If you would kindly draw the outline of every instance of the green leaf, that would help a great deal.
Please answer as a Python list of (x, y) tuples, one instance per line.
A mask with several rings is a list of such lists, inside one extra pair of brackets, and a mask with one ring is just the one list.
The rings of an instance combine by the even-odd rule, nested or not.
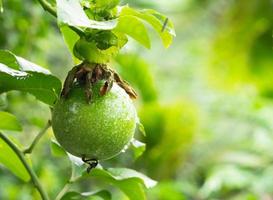
[(60, 30), (64, 39), (65, 43), (67, 46), (70, 52), (72, 57), (75, 64), (78, 64), (80, 62), (74, 55), (73, 50), (75, 43), (81, 38), (78, 35), (67, 26), (60, 26)]
[(22, 128), (19, 122), (15, 116), (7, 112), (0, 111), (0, 129), (5, 130), (17, 131), (21, 131), (22, 129)]
[(143, 186), (137, 180), (133, 179), (125, 179), (127, 180), (117, 182), (114, 184), (118, 187), (128, 196), (130, 200), (146, 200), (146, 196), (144, 190), (143, 191)]
[(114, 185), (124, 192), (129, 198), (131, 200), (144, 200), (146, 199), (144, 189), (144, 187), (148, 188), (153, 187), (157, 184), (156, 183), (155, 181), (140, 173), (134, 170), (125, 168), (110, 168), (106, 170), (95, 168), (88, 175), (85, 171), (84, 177), (96, 177), (100, 179), (110, 183)]
[(141, 44), (147, 48), (150, 48), (150, 41), (145, 25), (137, 17), (128, 15), (121, 15), (118, 19), (118, 23), (116, 28), (114, 30), (119, 32), (122, 33), (126, 34), (130, 36)]
[(0, 138), (0, 163), (1, 163), (8, 169), (18, 177), (24, 181), (28, 182), (27, 181), (31, 178), (30, 177), (28, 173), (23, 165), (20, 160), (11, 148)]
[(120, 1), (118, 0), (96, 0), (95, 5), (95, 7), (101, 9), (105, 10), (109, 10), (115, 7), (119, 4)]
[[(161, 14), (151, 9), (140, 10), (140, 11), (133, 9), (127, 6), (122, 7), (120, 15), (121, 16), (134, 16), (143, 20), (150, 24), (157, 32), (161, 38), (163, 43), (166, 48), (169, 47), (172, 42), (172, 40), (175, 35), (174, 27), (171, 21)], [(164, 24), (165, 26), (163, 29)]]
[(51, 75), (49, 71), (41, 67), (22, 58), (15, 55), (8, 51), (0, 50), (0, 93), (7, 92), (13, 90), (22, 91), (30, 93), (36, 97), (36, 98), (45, 103), (52, 106), (59, 95), (61, 88), (61, 81), (55, 76)]
[(95, 34), (93, 38), (92, 38), (96, 43), (97, 48), (99, 48), (101, 50), (105, 50), (111, 47), (112, 46), (117, 46), (118, 44), (118, 39), (116, 35), (111, 31), (100, 31), (99, 34)]
[[(167, 47), (171, 44), (173, 37), (175, 34), (172, 23), (166, 17), (159, 13), (153, 10), (142, 10), (138, 11), (128, 7), (129, 6), (125, 6), (121, 8), (118, 18), (106, 21), (97, 21), (89, 19), (82, 6), (79, 0), (57, 0), (57, 13), (58, 19), (60, 26), (65, 25), (84, 28), (88, 28), (102, 30), (113, 30), (129, 36), (133, 38), (141, 44), (145, 46), (146, 48), (150, 48), (150, 40), (145, 26), (142, 21), (148, 22), (159, 34), (162, 40), (165, 47)], [(95, 7), (98, 9), (110, 9), (116, 6), (120, 2), (117, 0), (109, 0), (105, 1), (96, 1)], [(86, 0), (83, 4), (90, 4)], [(69, 45), (69, 46), (71, 50), (71, 45)]]
[(135, 139), (133, 139), (130, 144), (131, 144), (131, 147), (133, 151), (134, 157), (136, 159), (142, 155), (146, 148), (146, 144), (139, 141)]
[(67, 193), (60, 199), (63, 200), (83, 200), (81, 199), (90, 200), (111, 200), (111, 193), (109, 191), (105, 190), (99, 190), (101, 191), (89, 192), (81, 193), (73, 191)]
[(92, 42), (89, 42), (84, 39), (80, 39), (75, 45), (74, 50), (74, 55), (81, 60), (86, 60), (93, 63), (105, 63), (109, 62), (110, 58), (117, 54), (119, 49), (119, 47), (113, 46), (105, 50), (99, 50), (101, 49), (97, 48), (96, 43)]
[(67, 155), (66, 151), (56, 142), (57, 141), (51, 140), (51, 145), (50, 143), (51, 150), (51, 154), (56, 157), (60, 157), (67, 156)]
[(102, 30), (110, 30), (117, 26), (117, 21), (116, 19), (107, 21), (97, 21), (89, 19), (87, 15), (85, 13), (81, 5), (79, 0), (57, 0), (57, 12), (58, 20), (60, 24), (64, 24), (72, 26), (87, 28), (97, 29)]

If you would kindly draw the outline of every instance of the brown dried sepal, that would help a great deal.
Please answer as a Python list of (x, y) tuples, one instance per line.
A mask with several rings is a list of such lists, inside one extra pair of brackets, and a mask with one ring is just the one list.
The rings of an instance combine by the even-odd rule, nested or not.
[(133, 99), (137, 98), (137, 95), (134, 89), (125, 81), (119, 76), (117, 72), (103, 64), (99, 64), (81, 63), (80, 65), (76, 66), (70, 70), (66, 78), (63, 89), (61, 93), (61, 97), (66, 98), (74, 84), (79, 84), (84, 86), (85, 88), (85, 93), (86, 99), (88, 103), (91, 101), (92, 97), (92, 85), (101, 80), (105, 80), (105, 81), (104, 85), (100, 88), (100, 95), (103, 96), (109, 92), (113, 86), (113, 82), (116, 82), (120, 87), (124, 89), (127, 94)]

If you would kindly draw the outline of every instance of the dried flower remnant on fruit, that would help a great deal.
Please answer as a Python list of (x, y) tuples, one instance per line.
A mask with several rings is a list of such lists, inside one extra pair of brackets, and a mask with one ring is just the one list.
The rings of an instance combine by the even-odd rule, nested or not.
[(112, 87), (114, 82), (116, 82), (119, 86), (125, 90), (125, 91), (130, 97), (134, 99), (138, 96), (137, 95), (134, 89), (125, 81), (119, 76), (117, 72), (110, 68), (105, 64), (92, 64), (84, 62), (77, 66), (76, 66), (71, 70), (70, 70), (66, 79), (64, 85), (61, 95), (62, 97), (67, 98), (68, 95), (70, 91), (74, 84), (78, 84), (84, 87), (85, 89), (85, 94), (87, 103), (91, 103), (90, 102), (92, 98), (92, 89), (91, 89), (94, 84), (101, 80), (105, 81), (103, 85), (100, 89), (100, 95), (103, 96), (108, 92), (110, 91)]
[(99, 160), (104, 160), (112, 157), (123, 151), (125, 146), (130, 142), (133, 137), (138, 119), (134, 106), (130, 98), (136, 98), (137, 94), (131, 86), (119, 76), (117, 72), (110, 68), (105, 64), (94, 64), (83, 62), (70, 70), (64, 83), (63, 89), (61, 93), (61, 97), (56, 103), (53, 112), (53, 128), (56, 138), (59, 142), (67, 151), (76, 156), (81, 157), (83, 162), (88, 165), (87, 171), (88, 173), (97, 166)]

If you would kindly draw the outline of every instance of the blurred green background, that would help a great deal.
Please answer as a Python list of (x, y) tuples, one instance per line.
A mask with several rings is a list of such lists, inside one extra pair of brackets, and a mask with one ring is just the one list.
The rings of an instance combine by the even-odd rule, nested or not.
[[(164, 49), (155, 32), (151, 32), (152, 49), (148, 50), (131, 41), (114, 60), (111, 64), (138, 92), (140, 97), (135, 103), (138, 109), (140, 118), (145, 127), (147, 136), (139, 139), (146, 143), (147, 149), (143, 156), (134, 162), (128, 153), (123, 153), (114, 159), (101, 164), (105, 166), (116, 166), (133, 168), (146, 174), (159, 182), (155, 188), (147, 191), (148, 200), (224, 199), (241, 200), (273, 200), (273, 63), (272, 50), (273, 2), (269, 0), (174, 0), (170, 1), (164, 0), (122, 1), (138, 8), (154, 8), (167, 15), (174, 21), (177, 36), (169, 49)], [(4, 0), (4, 12), (0, 14), (0, 48), (9, 50), (33, 62), (50, 69), (52, 73), (63, 80), (73, 63), (54, 19), (34, 1)], [(15, 114), (23, 124), (24, 134), (10, 133), (28, 147), (32, 139), (45, 124), (50, 117), (50, 112), (47, 106), (39, 102), (28, 93), (10, 92), (0, 96), (0, 109)], [(53, 134), (50, 129), (32, 155), (34, 168), (50, 195), (55, 196), (68, 179), (70, 172), (68, 159), (51, 157), (49, 141)], [(25, 184), (0, 165), (0, 199), (24, 200), (39, 199), (31, 184)], [(74, 186), (79, 192), (98, 187), (102, 184), (93, 180)], [(124, 195), (113, 188), (114, 199), (127, 199)]]

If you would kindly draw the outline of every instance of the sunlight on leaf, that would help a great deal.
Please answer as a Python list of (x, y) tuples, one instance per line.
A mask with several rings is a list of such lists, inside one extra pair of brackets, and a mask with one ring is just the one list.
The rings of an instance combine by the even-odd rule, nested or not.
[(0, 111), (0, 129), (5, 130), (17, 131), (21, 131), (22, 129), (21, 125), (15, 116), (7, 112)]
[(149, 49), (151, 45), (150, 44), (150, 40), (145, 26), (137, 17), (128, 15), (123, 15), (125, 16), (120, 16), (118, 19), (118, 24), (116, 28), (114, 30), (119, 32), (124, 33), (128, 35), (137, 41), (144, 46)]
[(57, 0), (57, 12), (58, 20), (60, 24), (66, 24), (66, 25), (82, 27), (95, 29), (106, 30), (110, 30), (117, 26), (117, 20), (101, 21), (97, 21), (89, 19), (85, 13), (79, 1), (77, 0)]
[(98, 178), (114, 185), (124, 192), (130, 199), (131, 200), (144, 200), (146, 199), (144, 189), (144, 187), (149, 188), (154, 187), (157, 183), (157, 182), (144, 175), (141, 173), (131, 169), (123, 168), (114, 168), (102, 169), (94, 168), (88, 175), (85, 171), (83, 174), (83, 178), (93, 177), (97, 177)]
[(65, 194), (61, 199), (62, 200), (80, 200), (84, 199), (93, 200), (111, 200), (111, 193), (109, 191), (105, 190), (101, 190), (99, 191), (91, 192), (87, 192), (81, 193), (72, 191)]
[(1, 163), (8, 169), (18, 177), (24, 181), (28, 182), (27, 181), (31, 178), (30, 177), (28, 173), (20, 160), (11, 148), (1, 139), (0, 140), (0, 163)]
[(51, 154), (56, 157), (60, 157), (67, 156), (66, 152), (65, 151), (56, 141), (52, 140), (51, 141), (50, 145), (51, 149)]
[[(127, 6), (125, 6), (121, 8), (120, 16), (134, 16), (145, 21), (151, 25), (154, 28), (161, 38), (163, 43), (166, 48), (169, 47), (172, 42), (172, 40), (175, 35), (174, 27), (171, 21), (161, 14), (155, 11), (150, 9), (148, 11), (147, 9), (143, 10), (136, 10)], [(165, 24), (165, 27), (162, 26), (164, 26)]]
[(0, 93), (7, 92), (12, 90), (16, 90), (30, 93), (38, 99), (43, 102), (47, 104), (52, 105), (58, 97), (61, 89), (61, 81), (56, 77), (50, 74), (48, 70), (43, 68), (20, 57), (15, 56), (15, 55), (8, 51), (0, 50)]

